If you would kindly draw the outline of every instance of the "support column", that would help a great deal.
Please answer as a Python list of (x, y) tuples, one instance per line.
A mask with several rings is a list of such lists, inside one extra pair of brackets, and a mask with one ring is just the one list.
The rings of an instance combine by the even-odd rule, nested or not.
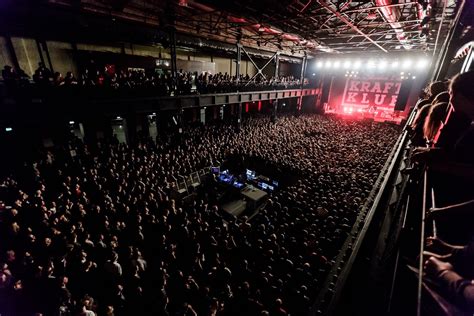
[[(273, 103), (273, 109), (271, 117), (271, 122), (275, 122), (277, 117), (278, 99), (275, 99)], [(279, 52), (277, 52), (275, 56), (275, 72), (274, 76), (276, 79), (279, 75)]]
[(135, 113), (131, 112), (129, 112), (126, 116), (124, 126), (125, 130), (125, 134), (128, 146), (129, 145), (133, 145), (136, 143), (137, 137), (137, 118)]
[(240, 102), (238, 103), (237, 116), (237, 128), (239, 132), (241, 128), (242, 116), (242, 102)]
[(240, 72), (241, 56), (241, 48), (242, 46), (240, 42), (238, 42), (237, 45), (237, 50), (236, 67), (236, 73), (237, 83), (239, 83)]
[(180, 101), (179, 104), (177, 116), (177, 121), (178, 133), (180, 136), (183, 132), (183, 127), (184, 117), (183, 119), (184, 114), (184, 110), (182, 105)]
[(37, 46), (38, 51), (40, 59), (43, 65), (45, 65), (44, 57), (43, 54), (39, 40), (36, 39), (35, 41)]
[(169, 29), (170, 46), (171, 64), (172, 87), (172, 92), (173, 90), (176, 94), (177, 80), (177, 63), (176, 58), (177, 60), (176, 45), (176, 30), (174, 26), (170, 26)]
[(139, 136), (142, 137), (146, 137), (150, 136), (150, 132), (149, 115), (145, 114), (140, 114), (139, 117), (139, 123), (137, 127), (137, 131), (139, 132)]
[(307, 59), (306, 52), (302, 60), (302, 62), (300, 78), (300, 86), (301, 94), (299, 98), (298, 99), (297, 111), (299, 114), (302, 110), (303, 97), (304, 79), (304, 74), (306, 69)]
[(206, 122), (206, 108), (204, 107), (205, 108), (200, 108), (200, 121), (204, 126)]

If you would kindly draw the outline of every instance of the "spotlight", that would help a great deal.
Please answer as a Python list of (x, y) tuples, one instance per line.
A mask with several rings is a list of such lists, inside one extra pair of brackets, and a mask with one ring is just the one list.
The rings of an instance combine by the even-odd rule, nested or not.
[(73, 121), (69, 121), (70, 126), (71, 125), (75, 124), (75, 122)]
[(156, 115), (156, 112), (153, 112), (152, 115)]
[(399, 62), (397, 61), (393, 61), (391, 65), (392, 68), (394, 69), (398, 67), (399, 66)]
[(11, 132), (13, 129), (10, 127), (6, 127), (5, 130), (7, 132)]
[(417, 68), (422, 69), (422, 68), (426, 68), (429, 64), (429, 61), (426, 59), (420, 59), (417, 64)]
[(316, 64), (317, 69), (318, 68), (322, 68), (323, 66), (323, 62), (322, 61), (318, 61)]
[(403, 61), (402, 67), (405, 69), (407, 69), (412, 66), (413, 62), (411, 59), (407, 59)]
[(350, 68), (351, 64), (350, 60), (346, 60), (343, 65), (344, 68), (346, 69)]
[(339, 60), (337, 60), (336, 62), (335, 60), (333, 67), (334, 65), (334, 68), (338, 69), (339, 68), (341, 64)]
[(416, 76), (412, 76), (412, 79), (415, 80), (416, 78)]
[(121, 120), (123, 118), (121, 116), (117, 116), (116, 118), (117, 120)]
[(361, 66), (361, 62), (362, 61), (359, 60), (355, 61), (353, 68), (356, 69), (360, 68)]
[(382, 60), (380, 61), (378, 67), (379, 65), (379, 70), (384, 70), (387, 66), (387, 62), (386, 60)]
[(370, 59), (367, 63), (367, 67), (370, 68), (375, 68), (376, 65), (374, 60), (372, 59)]
[(332, 66), (332, 62), (328, 60), (327, 62), (326, 60), (325, 67), (326, 68), (330, 68)]
[(315, 73), (311, 74), (314, 76), (317, 74)]

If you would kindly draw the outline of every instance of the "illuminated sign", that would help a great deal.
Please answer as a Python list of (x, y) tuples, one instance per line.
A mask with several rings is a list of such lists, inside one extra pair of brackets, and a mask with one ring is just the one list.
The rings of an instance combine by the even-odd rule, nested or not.
[(381, 79), (371, 80), (367, 80), (351, 78), (347, 78), (345, 88), (343, 95), (341, 106), (346, 108), (351, 107), (357, 110), (360, 109), (366, 111), (372, 111), (376, 110), (381, 111), (388, 111), (393, 112), (400, 90), (402, 82), (395, 80), (385, 80)]

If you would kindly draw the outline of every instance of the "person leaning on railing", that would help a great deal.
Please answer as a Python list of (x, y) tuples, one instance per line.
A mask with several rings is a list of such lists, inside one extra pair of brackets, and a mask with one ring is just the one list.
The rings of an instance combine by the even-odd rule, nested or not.
[(474, 71), (456, 75), (451, 81), (449, 89), (450, 99), (450, 110), (439, 131), (437, 136), (433, 141), (435, 147), (427, 148), (420, 148), (415, 151), (413, 157), (414, 161), (429, 162), (446, 162), (450, 161), (470, 164), (474, 164), (474, 129), (473, 125), (474, 117), (474, 89), (471, 88), (474, 81)]

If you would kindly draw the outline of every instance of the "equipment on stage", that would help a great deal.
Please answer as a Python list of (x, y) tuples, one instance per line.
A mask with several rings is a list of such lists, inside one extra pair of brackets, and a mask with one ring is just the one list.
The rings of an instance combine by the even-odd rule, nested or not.
[(246, 174), (247, 180), (250, 180), (248, 181), (256, 179), (256, 172), (252, 170), (246, 169)]

